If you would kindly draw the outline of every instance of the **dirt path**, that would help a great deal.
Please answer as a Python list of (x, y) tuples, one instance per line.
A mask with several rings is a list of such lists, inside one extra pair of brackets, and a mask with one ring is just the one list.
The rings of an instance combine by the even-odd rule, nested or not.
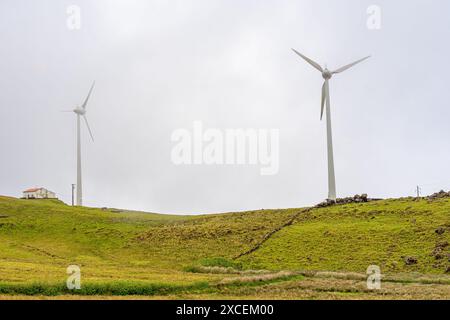
[(289, 226), (293, 224), (293, 222), (297, 219), (300, 214), (308, 212), (312, 210), (314, 208), (308, 208), (293, 214), (293, 215), (288, 221), (275, 229), (266, 234), (257, 244), (248, 250), (233, 257), (233, 259), (237, 259), (244, 256), (248, 255), (259, 249), (262, 245), (276, 233), (283, 229), (284, 228)]

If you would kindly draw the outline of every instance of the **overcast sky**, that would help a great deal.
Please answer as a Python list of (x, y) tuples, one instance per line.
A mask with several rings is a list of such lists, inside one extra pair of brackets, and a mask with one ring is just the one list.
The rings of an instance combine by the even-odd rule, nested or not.
[[(285, 1), (201, 0), (157, 1), (137, 0), (107, 1), (1, 0), (0, 5), (0, 195), (20, 196), (25, 188), (42, 186), (55, 191), (62, 200), (70, 203), (71, 183), (76, 183), (76, 118), (74, 113), (60, 113), (82, 103), (93, 80), (97, 83), (86, 110), (96, 142), (90, 140), (84, 123), (82, 134), (84, 205), (105, 206), (169, 213), (204, 213), (266, 208), (298, 207), (317, 203), (327, 197), (326, 121), (319, 121), (322, 78), (320, 74), (291, 52), (292, 47), (332, 69), (371, 54), (371, 59), (331, 79), (331, 96), (337, 189), (338, 197), (367, 192), (371, 197), (394, 197), (414, 194), (415, 185), (421, 185), (425, 193), (450, 188), (450, 112), (448, 94), (450, 67), (450, 1), (434, 1)], [(280, 129), (279, 173), (263, 177), (257, 165), (176, 165), (171, 161), (172, 131), (182, 128), (190, 130), (197, 119), (207, 128), (230, 129), (237, 128)], [(81, 28), (73, 31), (67, 27), (67, 8), (74, 4), (81, 8)], [(374, 3), (381, 9), (381, 30), (367, 28), (367, 8)]]

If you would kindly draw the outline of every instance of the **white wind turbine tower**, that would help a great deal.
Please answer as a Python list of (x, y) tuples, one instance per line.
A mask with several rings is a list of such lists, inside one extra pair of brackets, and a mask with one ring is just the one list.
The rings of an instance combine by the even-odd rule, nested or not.
[(94, 139), (90, 128), (88, 122), (86, 115), (86, 107), (91, 94), (95, 85), (95, 81), (94, 81), (85, 100), (81, 106), (78, 106), (74, 109), (70, 111), (75, 113), (77, 117), (77, 172), (76, 195), (76, 206), (82, 206), (82, 177), (81, 154), (81, 135), (80, 124), (81, 116), (85, 122), (91, 138), (93, 142)]
[(319, 64), (305, 56), (300, 53), (294, 49), (292, 49), (294, 52), (315, 68), (322, 73), (322, 77), (325, 79), (322, 89), (321, 110), (321, 114), (320, 119), (322, 119), (325, 101), (326, 103), (326, 109), (327, 131), (327, 145), (328, 167), (328, 200), (336, 200), (336, 186), (335, 181), (334, 162), (333, 155), (332, 136), (331, 119), (330, 104), (329, 81), (334, 74), (340, 73), (365, 60), (369, 58), (370, 56), (363, 58), (352, 63), (342, 67), (334, 71), (330, 71), (325, 66), (324, 70)]

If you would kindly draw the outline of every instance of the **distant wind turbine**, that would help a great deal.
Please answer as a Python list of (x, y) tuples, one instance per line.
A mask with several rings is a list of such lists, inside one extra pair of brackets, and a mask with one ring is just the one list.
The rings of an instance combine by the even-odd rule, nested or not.
[(81, 106), (74, 107), (76, 108), (67, 112), (74, 112), (77, 117), (77, 172), (76, 195), (76, 206), (82, 206), (82, 175), (81, 154), (81, 143), (80, 120), (81, 116), (85, 122), (92, 141), (94, 140), (86, 115), (86, 107), (89, 99), (93, 90), (96, 81), (94, 81), (85, 100)]
[(322, 89), (321, 108), (321, 112), (320, 119), (322, 120), (325, 102), (326, 102), (327, 138), (327, 144), (328, 166), (328, 200), (336, 200), (336, 186), (335, 182), (334, 161), (333, 155), (332, 136), (331, 119), (330, 104), (329, 81), (334, 74), (340, 73), (369, 58), (370, 56), (363, 58), (352, 63), (342, 67), (334, 71), (330, 71), (325, 66), (324, 70), (319, 64), (300, 53), (294, 49), (292, 49), (294, 52), (315, 68), (322, 73), (322, 77), (325, 79)]

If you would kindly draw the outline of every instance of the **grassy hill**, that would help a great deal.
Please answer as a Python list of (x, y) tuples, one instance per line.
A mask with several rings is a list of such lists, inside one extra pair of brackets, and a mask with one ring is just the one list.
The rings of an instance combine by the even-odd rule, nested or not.
[[(449, 246), (444, 244), (450, 242), (450, 199), (429, 202), (426, 200), (416, 201), (406, 200), (389, 200), (366, 203), (337, 206), (312, 210), (299, 216), (294, 224), (278, 232), (259, 249), (243, 260), (247, 266), (274, 269), (303, 269), (362, 272), (370, 265), (378, 265), (385, 273), (414, 272), (440, 274), (444, 273), (450, 265)], [(417, 258), (417, 263), (409, 265), (404, 262), (407, 257)], [(435, 232), (439, 227), (447, 231), (440, 235)], [(442, 248), (441, 255), (437, 256), (436, 247)]]
[[(401, 275), (401, 282), (408, 282), (412, 276), (427, 277), (425, 283), (444, 284), (432, 290), (434, 295), (450, 297), (450, 280), (446, 273), (449, 267), (450, 217), (450, 199), (425, 200), (405, 199), (391, 200), (308, 209), (265, 210), (214, 215), (181, 216), (103, 209), (71, 207), (56, 200), (24, 200), (0, 196), (0, 294), (26, 294), (51, 295), (71, 293), (65, 287), (67, 265), (80, 265), (82, 276), (82, 289), (78, 294), (98, 294), (115, 295), (138, 294), (158, 296), (182, 295), (214, 297), (283, 297), (281, 292), (292, 292), (294, 298), (304, 297), (306, 291), (299, 289), (311, 280), (309, 271), (340, 272), (334, 274), (336, 279), (346, 274), (344, 281), (351, 275), (360, 281), (368, 266), (372, 264), (379, 265), (384, 274), (391, 275), (392, 283), (400, 281), (396, 276)], [(270, 295), (266, 289), (293, 284), (298, 283), (291, 288)], [(317, 297), (312, 294), (305, 297)]]

